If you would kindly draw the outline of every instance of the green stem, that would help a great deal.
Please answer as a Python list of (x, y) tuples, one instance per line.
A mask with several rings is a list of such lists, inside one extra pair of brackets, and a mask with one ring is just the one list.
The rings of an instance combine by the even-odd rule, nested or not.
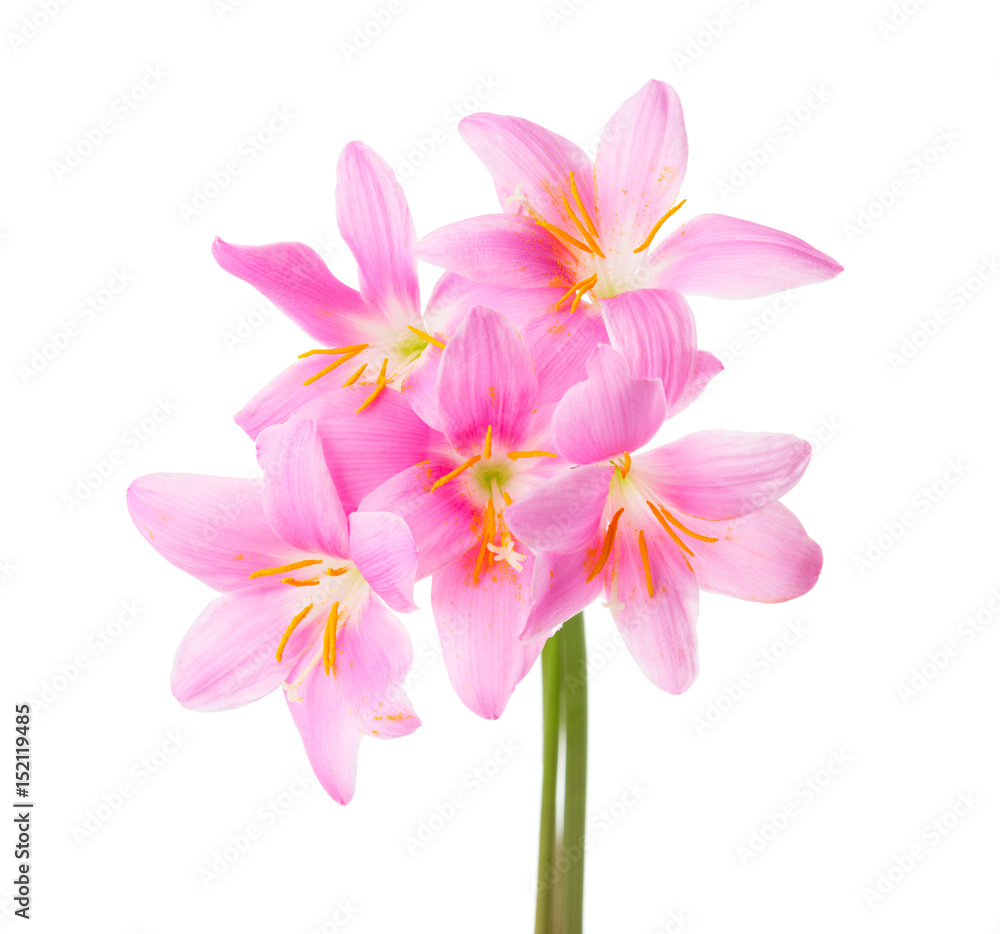
[(581, 934), (583, 919), (584, 869), (586, 819), (587, 751), (587, 728), (588, 710), (586, 650), (582, 611), (566, 622), (559, 633), (562, 651), (563, 707), (562, 716), (565, 727), (565, 790), (562, 856), (559, 868), (568, 863), (560, 878), (560, 890), (562, 905), (562, 921), (561, 934)]
[(554, 893), (557, 824), (556, 801), (559, 758), (560, 724), (560, 700), (562, 692), (562, 655), (559, 639), (553, 638), (547, 641), (541, 653), (543, 689), (543, 773), (536, 906), (535, 934), (550, 934), (555, 930)]

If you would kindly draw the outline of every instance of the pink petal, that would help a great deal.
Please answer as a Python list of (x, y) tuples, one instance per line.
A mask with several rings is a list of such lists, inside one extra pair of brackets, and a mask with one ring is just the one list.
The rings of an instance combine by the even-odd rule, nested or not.
[(307, 420), (296, 420), (284, 425), (270, 427), (262, 434), (261, 443), (267, 450), (263, 499), (264, 511), (270, 525), (281, 538), (294, 548), (310, 554), (316, 553), (344, 558), (349, 555), (347, 518), (325, 460), (322, 444), (315, 424)]
[(521, 495), (504, 513), (511, 530), (536, 553), (543, 552), (570, 553), (586, 547), (597, 532), (608, 497), (614, 468), (609, 465), (594, 465), (565, 470), (538, 486)]
[(483, 162), (492, 175), (501, 206), (505, 212), (519, 214), (526, 213), (525, 201), (544, 220), (572, 234), (576, 231), (565, 206), (567, 201), (573, 204), (569, 174), (575, 171), (578, 193), (591, 217), (595, 215), (592, 162), (582, 149), (563, 137), (525, 119), (486, 113), (476, 113), (460, 121), (459, 130), (465, 141)]
[(438, 400), (446, 435), (456, 449), (465, 452), (481, 447), (488, 427), (492, 426), (493, 438), (513, 448), (524, 438), (527, 418), (539, 402), (537, 376), (528, 349), (515, 328), (506, 318), (491, 309), (481, 306), (472, 310), (457, 329), (443, 353), (438, 375)]
[(385, 482), (364, 498), (359, 507), (361, 511), (378, 513), (387, 512), (394, 513), (406, 521), (418, 549), (416, 578), (421, 579), (460, 558), (480, 537), (484, 520), (481, 510), (475, 506), (462, 479), (458, 478), (431, 492), (431, 487), (435, 481), (453, 469), (456, 464), (437, 461), (412, 467)]
[(479, 547), (474, 547), (456, 562), (434, 574), (432, 581), (432, 603), (446, 666), (453, 687), (467, 707), (482, 718), (495, 719), (501, 715), (513, 690), (533, 664), (542, 647), (542, 640), (524, 643), (518, 639), (527, 619), (530, 602), (532, 558), (523, 547), (518, 552), (528, 555), (521, 572), (516, 572), (505, 562), (486, 561), (477, 584), (473, 582), (473, 571)]
[(575, 281), (576, 259), (555, 237), (527, 216), (506, 214), (480, 216), (450, 224), (423, 237), (417, 244), (417, 255), (426, 262), (443, 267), (466, 278), (514, 288), (567, 287)]
[(532, 605), (520, 639), (527, 641), (550, 636), (567, 620), (583, 610), (599, 596), (604, 582), (600, 574), (588, 583), (587, 578), (594, 565), (601, 545), (602, 537), (595, 537), (588, 546), (570, 554), (542, 553), (536, 557), (532, 579)]
[(612, 614), (630, 652), (644, 673), (655, 685), (673, 694), (684, 693), (693, 682), (698, 670), (696, 627), (699, 599), (696, 578), (684, 564), (682, 555), (665, 536), (654, 531), (655, 525), (644, 530), (654, 595), (649, 597), (644, 566), (638, 544), (637, 531), (623, 524), (615, 546), (613, 571), (606, 571), (606, 593)]
[(629, 374), (629, 365), (621, 354), (608, 345), (600, 344), (592, 352), (587, 362), (587, 379), (570, 388), (556, 408), (552, 423), (554, 443), (559, 454), (576, 464), (589, 464), (607, 460), (638, 449), (648, 442), (662, 426), (666, 409), (663, 386), (659, 379), (633, 379)]
[(678, 293), (661, 290), (636, 290), (600, 300), (612, 346), (621, 352), (629, 363), (632, 376), (637, 378), (658, 379), (662, 380), (667, 406), (667, 417), (684, 406), (690, 395), (690, 382), (696, 377), (698, 363), (694, 317), (686, 301)]
[(437, 377), (442, 353), (442, 349), (433, 344), (429, 344), (403, 379), (400, 388), (402, 396), (412, 409), (425, 424), (438, 431), (443, 431), (443, 422), (438, 405), (437, 386)]
[(646, 483), (663, 502), (674, 505), (688, 515), (714, 520), (746, 515), (776, 501), (796, 484), (805, 470), (812, 454), (809, 443), (789, 434), (716, 431), (698, 432), (636, 457), (633, 461), (636, 477)]
[(275, 534), (266, 520), (262, 503), (262, 485), (259, 481), (188, 474), (159, 473), (142, 477), (133, 482), (127, 493), (128, 508), (136, 527), (157, 551), (171, 563), (221, 592), (250, 586), (249, 574), (258, 569), (283, 565), (302, 557)]
[(172, 693), (185, 707), (205, 711), (224, 710), (242, 706), (268, 694), (282, 682), (289, 668), (289, 659), (302, 649), (309, 634), (304, 632), (288, 643), (282, 663), (276, 662), (276, 651), (280, 638), (305, 599), (294, 588), (262, 585), (225, 594), (208, 605), (185, 636), (177, 650), (171, 680)]
[(414, 585), (417, 562), (417, 549), (412, 535), (405, 521), (399, 516), (383, 512), (353, 512), (350, 518), (350, 557), (369, 585), (392, 609), (403, 612), (417, 609), (414, 599)]
[(842, 271), (843, 267), (830, 257), (798, 238), (779, 230), (724, 215), (706, 214), (695, 218), (677, 230), (654, 251), (647, 268), (648, 281), (653, 287), (673, 290), (685, 294), (738, 299), (753, 298), (830, 279)]
[(724, 369), (722, 362), (712, 354), (706, 351), (698, 350), (696, 357), (694, 372), (685, 391), (677, 401), (668, 415), (672, 417), (684, 409), (699, 397), (704, 391), (712, 379)]
[[(519, 307), (526, 297), (536, 291), (548, 298), (555, 290), (526, 290), (480, 282), (446, 271), (439, 278), (425, 309), (425, 322), (450, 335), (474, 306), (484, 305), (509, 316), (507, 310)], [(561, 295), (564, 290), (559, 290), (555, 295)]]
[(358, 292), (342, 283), (333, 276), (317, 253), (305, 244), (289, 242), (257, 246), (242, 246), (229, 244), (217, 237), (212, 248), (213, 256), (222, 268), (252, 285), (315, 340), (330, 347), (353, 343), (364, 342), (372, 310), (366, 306)]
[(598, 221), (602, 244), (613, 245), (627, 258), (646, 238), (656, 223), (675, 202), (686, 170), (688, 149), (682, 109), (676, 92), (664, 82), (652, 80), (625, 102), (608, 123), (598, 145), (595, 168), (598, 197)]
[(415, 254), (416, 234), (405, 196), (392, 170), (375, 152), (360, 142), (352, 142), (345, 147), (338, 162), (336, 199), (338, 227), (358, 263), (361, 294), (367, 303), (379, 309), (391, 320), (420, 319), (420, 305)]
[(784, 602), (808, 592), (816, 583), (822, 567), (822, 552), (818, 544), (809, 537), (795, 515), (780, 503), (773, 503), (758, 511), (741, 518), (713, 522), (687, 517), (678, 517), (688, 528), (705, 536), (719, 538), (718, 544), (692, 542), (695, 557), (689, 557), (701, 589), (763, 603)]

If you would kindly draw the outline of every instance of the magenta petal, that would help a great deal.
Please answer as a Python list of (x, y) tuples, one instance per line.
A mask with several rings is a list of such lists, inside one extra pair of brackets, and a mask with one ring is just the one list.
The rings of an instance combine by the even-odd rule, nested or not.
[(688, 147), (681, 104), (675, 90), (663, 82), (652, 80), (625, 102), (608, 123), (599, 143), (595, 164), (595, 172), (598, 194), (598, 222), (602, 243), (612, 244), (626, 257), (645, 240), (656, 223), (675, 202), (686, 170)]
[(634, 379), (629, 374), (629, 365), (621, 354), (608, 345), (600, 344), (593, 350), (587, 362), (587, 379), (571, 387), (557, 406), (552, 421), (552, 429), (556, 450), (575, 464), (588, 464), (606, 460), (639, 449), (654, 436), (663, 423), (666, 407), (663, 386), (659, 379)]
[(690, 308), (681, 295), (666, 290), (637, 290), (600, 300), (612, 346), (628, 360), (633, 378), (661, 379), (666, 399), (668, 416), (685, 404), (698, 363), (695, 322)]
[(600, 574), (588, 583), (587, 578), (594, 565), (601, 543), (601, 537), (595, 537), (588, 547), (569, 554), (543, 553), (536, 557), (532, 580), (532, 605), (520, 639), (528, 641), (550, 636), (567, 620), (583, 610), (599, 596), (603, 583)]
[(646, 529), (646, 542), (654, 594), (649, 597), (644, 567), (635, 530), (621, 529), (615, 548), (613, 573), (606, 573), (606, 591), (611, 612), (630, 652), (644, 673), (655, 685), (673, 694), (684, 693), (693, 682), (698, 672), (696, 628), (699, 601), (698, 586), (695, 576), (683, 563), (683, 557), (665, 535)]
[(649, 486), (663, 502), (674, 505), (688, 515), (715, 520), (747, 515), (777, 500), (796, 484), (808, 465), (811, 455), (810, 443), (789, 434), (709, 430), (688, 435), (675, 442), (637, 456), (632, 463), (637, 477)]
[(780, 503), (773, 503), (758, 511), (741, 518), (716, 522), (680, 518), (685, 525), (700, 534), (720, 539), (716, 544), (694, 542), (695, 557), (689, 558), (701, 589), (762, 603), (784, 602), (808, 592), (815, 585), (822, 567), (822, 552), (818, 544), (809, 537), (795, 515)]
[(515, 687), (531, 667), (542, 648), (541, 640), (522, 644), (519, 638), (527, 619), (530, 602), (532, 559), (529, 553), (521, 572), (516, 572), (505, 562), (486, 562), (477, 584), (472, 581), (478, 548), (472, 548), (460, 559), (434, 575), (432, 581), (432, 603), (446, 666), (453, 687), (467, 707), (482, 718), (495, 719), (501, 715)]
[(373, 150), (358, 141), (345, 146), (338, 163), (336, 200), (338, 228), (358, 262), (361, 293), (367, 303), (379, 309), (391, 320), (420, 319), (420, 305), (415, 254), (416, 234), (405, 196), (392, 170)]
[(336, 279), (316, 252), (305, 244), (290, 242), (256, 246), (232, 245), (217, 237), (212, 248), (213, 256), (222, 268), (252, 285), (315, 340), (330, 347), (364, 341), (371, 309), (366, 306), (358, 292)]
[(426, 261), (473, 280), (517, 288), (555, 287), (560, 285), (564, 288), (578, 280), (574, 278), (576, 259), (555, 237), (527, 216), (506, 214), (480, 216), (450, 224), (423, 237), (417, 244), (417, 255)]
[(536, 553), (543, 552), (569, 553), (586, 547), (596, 534), (608, 497), (614, 469), (611, 465), (593, 465), (563, 471), (547, 481), (523, 494), (503, 513), (513, 533)]
[(460, 121), (459, 130), (465, 141), (483, 162), (492, 175), (501, 207), (508, 213), (525, 214), (527, 204), (549, 223), (571, 232), (575, 229), (566, 209), (566, 199), (572, 203), (570, 173), (575, 172), (578, 192), (590, 216), (595, 214), (592, 162), (582, 149), (563, 137), (525, 119), (488, 113), (476, 113)]
[(513, 448), (524, 438), (527, 418), (538, 403), (538, 384), (533, 363), (526, 345), (511, 322), (497, 312), (485, 307), (474, 308), (458, 328), (443, 353), (438, 375), (438, 401), (446, 436), (459, 451), (481, 446), (488, 427), (492, 426), (493, 438)]
[(475, 507), (461, 479), (449, 482), (431, 493), (431, 487), (436, 480), (453, 469), (454, 464), (437, 462), (414, 466), (383, 483), (361, 501), (360, 510), (377, 513), (388, 512), (396, 514), (406, 521), (418, 549), (416, 578), (421, 579), (461, 557), (481, 535), (483, 522), (482, 510)]
[(307, 420), (297, 420), (281, 426), (273, 426), (262, 433), (261, 444), (267, 448), (263, 502), (265, 514), (271, 527), (288, 544), (306, 553), (316, 553), (344, 558), (348, 556), (348, 525), (342, 504), (326, 463), (321, 442), (315, 424)]
[(302, 596), (293, 592), (294, 588), (263, 585), (225, 594), (208, 605), (185, 636), (177, 650), (171, 680), (172, 693), (185, 707), (205, 711), (218, 711), (242, 706), (270, 693), (281, 683), (288, 669), (288, 661), (276, 662), (277, 645), (288, 623), (300, 607)]
[(157, 551), (171, 563), (221, 592), (250, 586), (249, 574), (258, 569), (283, 565), (300, 556), (274, 533), (266, 519), (262, 503), (262, 485), (259, 481), (188, 474), (159, 473), (142, 477), (133, 482), (127, 493), (128, 508), (136, 527)]
[(839, 274), (844, 268), (830, 257), (798, 238), (779, 230), (724, 215), (706, 214), (695, 218), (676, 231), (653, 252), (646, 271), (652, 286), (686, 294), (735, 299), (753, 298), (826, 280)]
[(383, 512), (354, 512), (350, 518), (350, 557), (369, 585), (392, 609), (402, 612), (415, 611), (414, 585), (417, 562), (417, 549), (412, 535), (405, 521), (399, 516)]

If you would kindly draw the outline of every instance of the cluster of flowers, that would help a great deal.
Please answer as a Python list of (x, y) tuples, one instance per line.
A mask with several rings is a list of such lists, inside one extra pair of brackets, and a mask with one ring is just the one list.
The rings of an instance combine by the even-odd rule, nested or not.
[[(127, 493), (131, 515), (141, 532), (166, 559), (223, 593), (198, 618), (177, 651), (172, 690), (186, 707), (215, 711), (248, 703), (282, 686), (316, 774), (332, 798), (344, 804), (353, 796), (361, 735), (390, 739), (411, 733), (420, 722), (401, 686), (413, 659), (410, 638), (394, 612), (414, 611), (414, 581), (431, 576), (431, 603), (450, 679), (461, 700), (479, 716), (495, 719), (559, 625), (601, 594), (642, 672), (672, 694), (687, 690), (698, 672), (695, 628), (700, 589), (763, 602), (785, 601), (811, 589), (821, 569), (821, 551), (779, 499), (801, 476), (811, 455), (808, 443), (789, 435), (706, 430), (643, 452), (665, 420), (692, 402), (723, 366), (697, 346), (694, 317), (684, 295), (748, 298), (831, 278), (842, 268), (828, 256), (778, 230), (721, 215), (698, 215), (654, 246), (660, 227), (685, 203), (677, 200), (688, 157), (680, 100), (668, 85), (652, 80), (615, 113), (592, 162), (576, 144), (524, 119), (486, 114), (467, 117), (459, 129), (493, 176), (503, 212), (461, 221), (417, 240), (407, 201), (387, 164), (360, 142), (345, 147), (337, 169), (337, 222), (358, 266), (358, 291), (337, 280), (314, 251), (299, 242), (240, 247), (217, 240), (212, 251), (221, 267), (256, 287), (318, 344), (256, 395), (235, 418), (256, 443), (262, 481), (160, 473), (138, 479)], [(419, 303), (417, 257), (446, 269), (425, 308)]]

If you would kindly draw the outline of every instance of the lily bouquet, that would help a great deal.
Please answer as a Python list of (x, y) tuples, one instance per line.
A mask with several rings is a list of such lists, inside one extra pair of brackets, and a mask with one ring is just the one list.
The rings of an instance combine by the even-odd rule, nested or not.
[[(502, 212), (455, 222), (418, 240), (405, 197), (388, 164), (360, 142), (348, 144), (338, 161), (337, 224), (358, 265), (358, 290), (337, 280), (313, 250), (299, 242), (240, 247), (216, 239), (212, 252), (219, 264), (271, 300), (316, 343), (249, 401), (235, 419), (255, 443), (262, 480), (156, 473), (133, 482), (127, 504), (139, 531), (164, 558), (221, 593), (194, 622), (176, 653), (171, 690), (184, 706), (208, 711), (237, 708), (281, 688), (313, 769), (328, 795), (345, 806), (354, 795), (361, 738), (398, 739), (421, 724), (402, 686), (413, 659), (410, 638), (398, 615), (414, 611), (414, 581), (431, 577), (431, 605), (451, 683), (464, 705), (483, 718), (499, 718), (516, 686), (542, 655), (544, 747), (536, 932), (581, 930), (586, 774), (586, 707), (582, 610), (601, 597), (642, 673), (665, 692), (685, 692), (698, 674), (696, 627), (700, 589), (765, 603), (789, 600), (813, 588), (822, 566), (822, 551), (780, 499), (801, 477), (811, 456), (809, 443), (787, 434), (704, 430), (649, 450), (646, 446), (669, 418), (694, 401), (723, 365), (697, 346), (695, 318), (685, 296), (750, 298), (831, 278), (842, 270), (834, 260), (792, 235), (733, 217), (704, 213), (660, 238), (661, 229), (679, 210), (688, 149), (680, 99), (666, 83), (651, 80), (614, 114), (592, 160), (574, 143), (525, 119), (481, 113), (465, 118), (459, 131), (493, 176)], [(426, 306), (420, 305), (417, 259), (445, 268)], [(560, 748), (564, 748), (564, 814), (556, 814)]]

